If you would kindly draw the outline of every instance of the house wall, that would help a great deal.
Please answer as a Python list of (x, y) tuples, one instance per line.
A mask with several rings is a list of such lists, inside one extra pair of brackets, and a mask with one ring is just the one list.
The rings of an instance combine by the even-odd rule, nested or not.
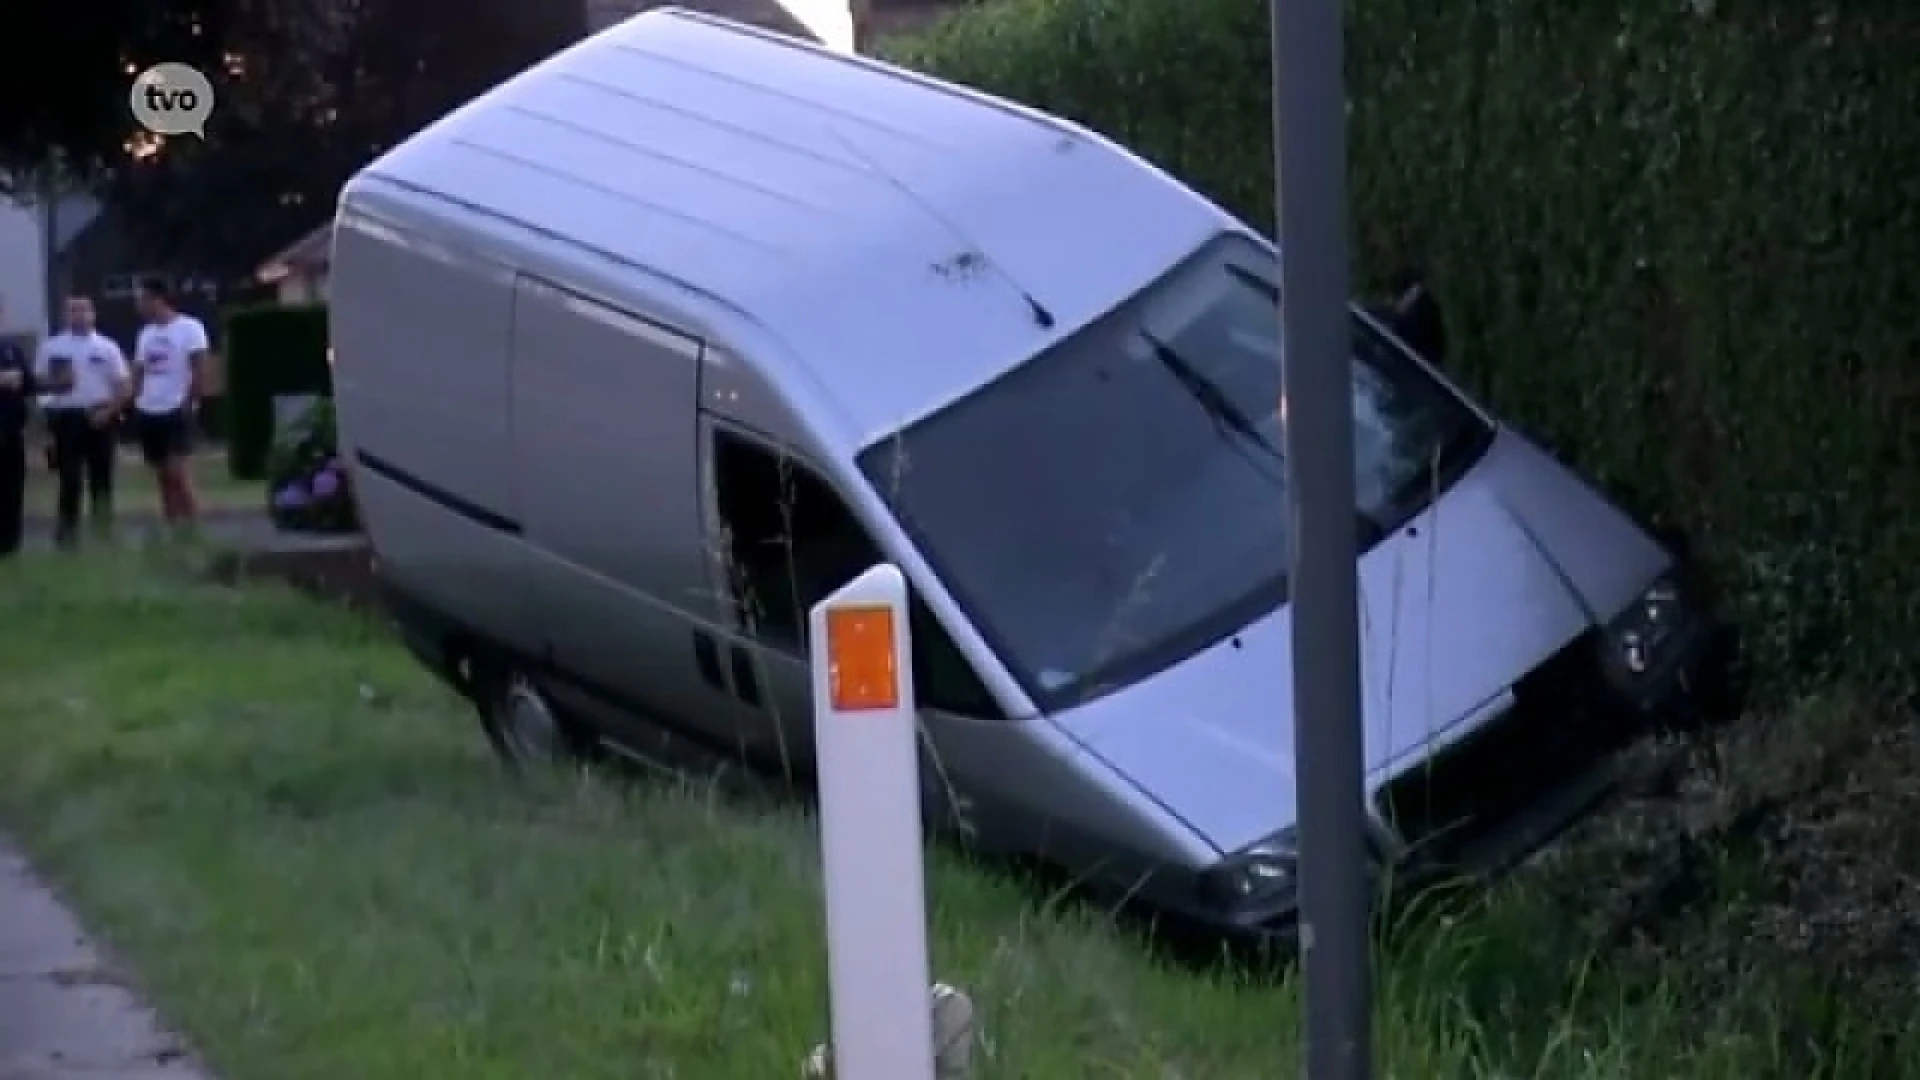
[(21, 204), (0, 196), (0, 300), (5, 311), (0, 314), (0, 334), (14, 339), (28, 334), (35, 342), (47, 329), (43, 315), (46, 303), (47, 275), (45, 243), (39, 207), (31, 203)]
[(301, 274), (289, 274), (278, 282), (276, 289), (276, 299), (280, 304), (297, 305), (312, 303), (316, 300), (314, 284)]
[(326, 267), (295, 269), (274, 284), (274, 299), (281, 304), (296, 305), (324, 303), (328, 300), (328, 274)]

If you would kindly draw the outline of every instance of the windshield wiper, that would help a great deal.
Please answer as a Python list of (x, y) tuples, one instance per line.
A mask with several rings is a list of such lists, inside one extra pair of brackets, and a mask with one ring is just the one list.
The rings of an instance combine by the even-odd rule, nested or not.
[(1148, 344), (1155, 358), (1205, 411), (1214, 422), (1256, 445), (1277, 461), (1283, 459), (1281, 451), (1267, 440), (1251, 417), (1234, 402), (1220, 385), (1199, 370), (1165, 342), (1150, 332), (1142, 330), (1139, 335)]

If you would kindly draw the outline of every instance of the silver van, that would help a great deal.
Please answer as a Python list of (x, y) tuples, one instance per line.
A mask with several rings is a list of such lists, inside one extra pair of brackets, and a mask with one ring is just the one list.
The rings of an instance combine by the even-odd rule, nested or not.
[[(508, 759), (595, 748), (669, 762), (687, 745), (805, 779), (813, 743), (803, 628), (808, 607), (879, 559), (897, 563), (912, 584), (929, 819), (987, 851), (1031, 855), (1210, 925), (1258, 932), (1290, 925), (1294, 888), (1288, 581), (1274, 252), (1265, 239), (1151, 165), (1089, 131), (961, 87), (699, 15), (656, 9), (563, 51), (420, 132), (354, 177), (340, 198), (331, 283), (338, 419), (383, 583), (413, 651), (476, 701), (488, 736)], [(1383, 866), (1479, 866), (1529, 850), (1588, 805), (1611, 752), (1721, 664), (1720, 634), (1674, 555), (1576, 476), (1462, 394), (1385, 321), (1357, 309), (1352, 320), (1368, 783)]]

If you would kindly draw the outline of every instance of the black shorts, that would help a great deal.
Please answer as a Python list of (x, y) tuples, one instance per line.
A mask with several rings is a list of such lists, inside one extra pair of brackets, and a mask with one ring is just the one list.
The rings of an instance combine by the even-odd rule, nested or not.
[(144, 459), (149, 465), (158, 465), (171, 460), (189, 455), (193, 448), (192, 420), (183, 408), (163, 413), (135, 412), (135, 428)]

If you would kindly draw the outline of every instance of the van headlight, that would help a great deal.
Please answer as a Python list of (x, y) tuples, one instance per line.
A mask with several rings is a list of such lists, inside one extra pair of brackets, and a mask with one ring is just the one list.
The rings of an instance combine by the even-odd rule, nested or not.
[(1298, 849), (1296, 829), (1291, 827), (1228, 857), (1206, 872), (1202, 881), (1210, 899), (1221, 907), (1238, 910), (1259, 910), (1291, 907), (1295, 903), (1298, 883)]
[(1607, 625), (1606, 634), (1612, 666), (1628, 681), (1637, 680), (1658, 669), (1668, 660), (1690, 614), (1684, 591), (1672, 576), (1663, 576), (1646, 589), (1630, 606)]

